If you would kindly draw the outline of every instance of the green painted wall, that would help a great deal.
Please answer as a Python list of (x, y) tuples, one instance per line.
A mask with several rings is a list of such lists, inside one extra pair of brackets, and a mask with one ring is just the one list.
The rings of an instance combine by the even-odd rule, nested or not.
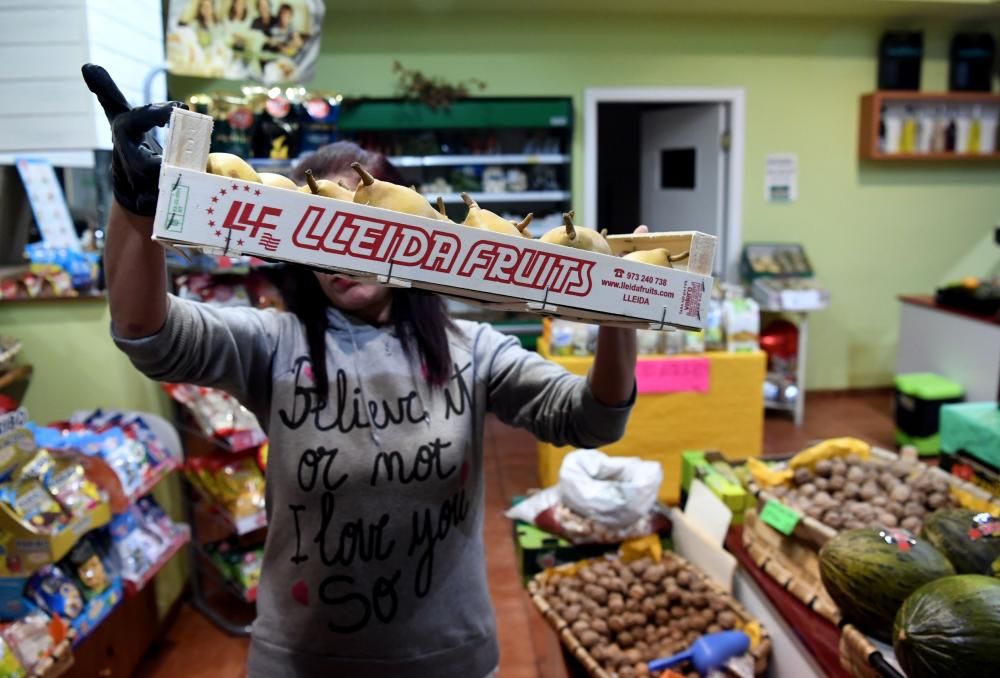
[[(24, 403), (33, 419), (40, 423), (65, 419), (78, 409), (128, 409), (151, 412), (170, 417), (169, 403), (159, 386), (138, 373), (112, 342), (109, 334), (110, 320), (107, 305), (103, 300), (20, 303), (0, 303), (0, 333), (17, 337), (24, 343), (18, 361), (34, 365), (34, 372)], [(156, 577), (156, 593), (158, 609), (162, 617), (180, 595), (187, 580), (187, 558), (185, 553), (171, 560)], [(166, 478), (155, 490), (155, 497), (175, 521), (185, 520), (179, 476)]]
[(114, 345), (109, 335), (110, 319), (107, 304), (102, 300), (0, 304), (0, 332), (17, 337), (24, 344), (18, 361), (34, 365), (34, 372), (24, 403), (33, 419), (41, 423), (68, 418), (75, 410), (99, 408), (140, 410), (170, 416), (165, 395), (158, 386), (138, 373), (124, 355)]
[[(859, 96), (875, 87), (877, 39), (885, 26), (873, 20), (685, 19), (658, 16), (638, 17), (477, 16), (446, 14), (347, 14), (331, 11), (327, 19), (316, 87), (335, 89), (349, 95), (393, 95), (392, 61), (451, 79), (476, 77), (487, 81), (489, 95), (570, 95), (577, 105), (573, 193), (582, 195), (582, 94), (587, 86), (738, 86), (747, 89), (744, 208), (744, 239), (803, 241), (821, 277), (833, 291), (833, 305), (812, 319), (808, 379), (811, 388), (862, 387), (889, 383), (894, 365), (898, 312), (897, 293), (929, 293), (936, 283), (954, 274), (954, 262), (971, 258), (987, 269), (1000, 258), (1000, 250), (985, 242), (990, 227), (1000, 220), (1000, 166), (859, 166), (856, 156)], [(768, 205), (763, 198), (763, 158), (771, 152), (797, 152), (800, 166), (800, 201), (791, 205)], [(927, 30), (923, 85), (926, 90), (945, 90), (947, 42), (952, 26), (916, 22), (909, 25)], [(225, 84), (176, 77), (171, 80), (174, 97), (201, 90), (225, 88)], [(984, 274), (972, 268), (960, 270), (962, 274)]]

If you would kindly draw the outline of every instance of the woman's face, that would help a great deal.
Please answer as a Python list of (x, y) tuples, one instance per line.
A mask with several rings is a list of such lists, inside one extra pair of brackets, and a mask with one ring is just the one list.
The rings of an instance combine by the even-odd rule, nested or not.
[(283, 28), (288, 28), (291, 23), (292, 11), (286, 8), (279, 12), (278, 21), (279, 19), (279, 25)]
[[(361, 283), (339, 274), (314, 273), (315, 274), (323, 291), (334, 306), (341, 310), (349, 312), (373, 324), (385, 324), (389, 318), (391, 289), (378, 284)], [(335, 182), (339, 180), (345, 185), (352, 186), (357, 182), (357, 176), (352, 172), (348, 174), (339, 174), (323, 177)]]
[(385, 323), (388, 319), (388, 304), (390, 300), (390, 288), (377, 284), (361, 283), (339, 274), (328, 274), (316, 272), (316, 277), (322, 289), (332, 304), (339, 309), (354, 314), (374, 324)]

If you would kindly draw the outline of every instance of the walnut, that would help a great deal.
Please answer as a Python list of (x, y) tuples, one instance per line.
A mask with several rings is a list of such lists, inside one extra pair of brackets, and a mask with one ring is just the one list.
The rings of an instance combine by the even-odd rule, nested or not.
[(705, 630), (705, 634), (716, 633), (722, 631), (723, 629), (718, 623), (714, 623), (707, 626)]
[(580, 642), (584, 647), (589, 648), (595, 646), (601, 641), (601, 637), (597, 632), (588, 629), (583, 633), (577, 636)]
[(655, 615), (655, 619), (657, 624), (662, 626), (667, 624), (671, 618), (669, 612), (663, 608), (656, 610)]
[(831, 509), (825, 512), (822, 518), (823, 523), (835, 529), (840, 529), (843, 525), (844, 521), (841, 515), (837, 509)]
[(903, 510), (905, 516), (921, 518), (926, 514), (926, 509), (922, 503), (921, 503), (912, 500), (904, 504)]
[(681, 619), (686, 613), (686, 609), (681, 606), (676, 605), (670, 608), (670, 614), (673, 619)]
[(613, 615), (607, 620), (607, 624), (610, 631), (616, 633), (622, 632), (626, 627), (624, 617), (621, 615)]
[(659, 608), (663, 608), (667, 607), (669, 603), (669, 599), (665, 593), (661, 593), (653, 597), (653, 601), (655, 605)]
[(652, 563), (650, 558), (646, 557), (633, 561), (629, 564), (629, 568), (635, 575), (642, 575), (645, 571)]
[(646, 615), (650, 615), (654, 614), (657, 609), (656, 601), (652, 598), (647, 598), (642, 601), (642, 610)]
[(812, 499), (815, 504), (822, 506), (830, 506), (836, 504), (829, 493), (825, 491), (821, 490), (816, 492)]
[(727, 630), (734, 628), (737, 622), (737, 618), (736, 614), (728, 610), (718, 613), (716, 620), (718, 625)]
[(590, 569), (584, 569), (579, 572), (579, 578), (586, 583), (592, 584), (596, 584), (598, 581), (598, 575)]
[(697, 608), (704, 608), (708, 604), (708, 600), (706, 594), (702, 593), (692, 593), (690, 600), (690, 604)]
[(625, 606), (623, 597), (618, 593), (613, 593), (608, 596), (607, 607), (612, 613), (619, 613), (623, 611)]
[(900, 482), (891, 472), (885, 471), (879, 474), (878, 479), (880, 485), (887, 490), (891, 492)]
[(619, 668), (617, 673), (618, 678), (636, 678), (635, 670), (632, 666), (626, 665)]
[(630, 597), (625, 601), (625, 610), (628, 612), (634, 612), (640, 610), (640, 604), (638, 600), (634, 598)]
[(574, 634), (578, 636), (585, 631), (590, 630), (591, 626), (588, 622), (579, 620), (571, 624), (571, 629)]
[(890, 498), (895, 501), (901, 504), (905, 504), (911, 497), (911, 489), (904, 484), (901, 483), (893, 487), (890, 493)]
[(630, 664), (635, 664), (641, 661), (641, 654), (639, 650), (635, 648), (625, 650), (624, 654), (625, 660)]
[(640, 662), (635, 664), (633, 668), (637, 677), (649, 676), (650, 674), (649, 669), (646, 663)]
[(676, 581), (679, 587), (683, 589), (689, 587), (692, 581), (693, 577), (689, 572), (685, 571), (680, 571), (676, 576)]
[(948, 501), (948, 496), (939, 491), (935, 491), (928, 496), (927, 501), (927, 505), (932, 509), (938, 509), (945, 505)]
[(793, 480), (796, 485), (800, 486), (810, 481), (812, 477), (812, 473), (808, 469), (804, 468), (800, 468), (795, 471), (793, 476)]
[(632, 634), (628, 631), (623, 631), (617, 634), (617, 642), (622, 648), (626, 648), (630, 647), (634, 644), (635, 640)]
[(666, 575), (666, 568), (661, 564), (657, 564), (646, 569), (642, 576), (643, 582), (658, 584)]
[(920, 517), (912, 515), (904, 517), (901, 523), (901, 527), (907, 530), (913, 534), (918, 534), (922, 526), (922, 521)]
[(608, 594), (607, 590), (596, 585), (588, 584), (584, 588), (584, 593), (596, 602), (600, 604), (606, 604), (608, 600)]
[(638, 601), (646, 597), (646, 592), (643, 586), (639, 584), (634, 584), (629, 588), (628, 593), (629, 597), (634, 599)]
[(604, 636), (607, 636), (609, 632), (609, 629), (607, 621), (603, 619), (595, 619), (590, 622), (590, 626), (595, 632), (599, 633)]
[(835, 492), (843, 489), (845, 485), (846, 481), (844, 475), (833, 475), (829, 480), (828, 487), (828, 491)]
[(863, 469), (859, 466), (854, 465), (849, 468), (846, 473), (846, 481), (858, 484), (862, 483), (864, 480), (866, 475)]
[(563, 619), (572, 624), (574, 622), (578, 619), (581, 613), (582, 609), (580, 605), (574, 604), (566, 607), (562, 615)]
[(882, 512), (877, 517), (876, 521), (879, 525), (890, 528), (898, 526), (898, 518), (892, 513), (886, 512)]

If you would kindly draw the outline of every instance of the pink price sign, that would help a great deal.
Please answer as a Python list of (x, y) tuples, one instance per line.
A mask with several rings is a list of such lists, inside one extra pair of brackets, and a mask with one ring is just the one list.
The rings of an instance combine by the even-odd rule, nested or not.
[(655, 394), (685, 392), (693, 392), (706, 393), (710, 386), (710, 362), (708, 358), (690, 358), (641, 359), (637, 362), (636, 371), (637, 390), (639, 394)]

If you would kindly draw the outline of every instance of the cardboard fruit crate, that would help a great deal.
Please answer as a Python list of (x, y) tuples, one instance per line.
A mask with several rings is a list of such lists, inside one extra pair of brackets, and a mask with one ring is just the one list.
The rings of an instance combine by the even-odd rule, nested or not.
[(640, 263), (620, 258), (363, 205), (206, 173), (213, 118), (180, 109), (174, 109), (159, 182), (160, 193), (154, 225), (154, 238), (164, 244), (296, 263), (401, 287), (416, 287), (509, 310), (523, 311), (583, 321), (646, 329), (703, 329), (713, 282), (711, 275), (716, 237), (688, 232), (671, 236), (671, 251), (689, 251), (687, 259), (673, 268)]

